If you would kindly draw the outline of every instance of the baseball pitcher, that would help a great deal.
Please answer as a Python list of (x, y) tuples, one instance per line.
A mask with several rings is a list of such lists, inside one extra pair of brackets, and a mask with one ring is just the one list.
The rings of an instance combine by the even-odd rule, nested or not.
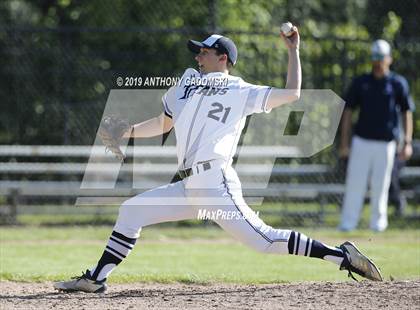
[(288, 69), (286, 89), (278, 89), (246, 83), (239, 77), (229, 75), (229, 70), (236, 64), (238, 56), (237, 49), (233, 41), (221, 35), (213, 34), (201, 42), (192, 40), (188, 41), (188, 47), (195, 55), (199, 71), (190, 68), (185, 71), (179, 83), (168, 90), (162, 98), (163, 112), (157, 117), (132, 126), (124, 133), (124, 137), (146, 138), (164, 134), (174, 128), (176, 139), (180, 181), (162, 186), (145, 192), (125, 201), (120, 208), (118, 218), (105, 249), (97, 264), (73, 280), (55, 283), (55, 289), (66, 291), (105, 292), (107, 287), (105, 282), (112, 272), (130, 253), (140, 235), (142, 227), (163, 222), (196, 219), (203, 208), (216, 214), (220, 210), (231, 216), (215, 217), (214, 221), (222, 228), (238, 240), (256, 250), (265, 253), (300, 255), (322, 259), (338, 265), (341, 270), (347, 270), (353, 278), (352, 271), (371, 280), (381, 281), (382, 277), (377, 267), (350, 242), (346, 242), (338, 247), (331, 247), (295, 231), (275, 228), (266, 225), (246, 203), (242, 195), (241, 184), (235, 171), (231, 165), (238, 141), (247, 116), (256, 113), (269, 113), (272, 109), (299, 99), (301, 83), (301, 69), (299, 55), (300, 36), (297, 28), (293, 27), (290, 33), (280, 35), (288, 50)]

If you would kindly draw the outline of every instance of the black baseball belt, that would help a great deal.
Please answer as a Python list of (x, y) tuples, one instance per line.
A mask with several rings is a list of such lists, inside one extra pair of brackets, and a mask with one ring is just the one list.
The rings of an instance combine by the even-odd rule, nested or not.
[(211, 164), (208, 160), (207, 162), (203, 162), (199, 163), (193, 167), (192, 168), (188, 168), (184, 170), (178, 170), (177, 173), (181, 179), (184, 179), (192, 175), (195, 175), (205, 171), (211, 169)]

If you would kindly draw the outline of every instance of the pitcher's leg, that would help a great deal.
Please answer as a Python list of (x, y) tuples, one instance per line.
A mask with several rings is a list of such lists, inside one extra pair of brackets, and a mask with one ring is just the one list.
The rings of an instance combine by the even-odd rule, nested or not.
[(220, 218), (216, 219), (217, 224), (225, 230), (243, 243), (260, 252), (280, 254), (290, 254), (320, 258), (333, 262), (339, 265), (343, 262), (343, 253), (341, 249), (330, 247), (316, 240), (314, 240), (301, 233), (289, 230), (280, 229), (276, 229), (264, 223), (259, 217), (246, 203), (242, 196), (240, 187), (234, 187), (235, 178), (230, 179), (227, 175), (224, 180), (225, 192), (225, 202), (223, 207), (217, 206), (228, 212), (233, 212), (236, 216), (230, 219), (224, 218)]
[(225, 219), (220, 219), (216, 221), (222, 228), (244, 244), (260, 252), (276, 254), (290, 254), (324, 259), (340, 265), (343, 259), (343, 254), (341, 250), (333, 247), (328, 246), (316, 240), (310, 238), (299, 232), (283, 229), (276, 229), (264, 223), (245, 203), (239, 204), (237, 198), (235, 202), (232, 200), (234, 206), (233, 211), (238, 213), (237, 217), (229, 220)]
[(195, 218), (197, 213), (195, 208), (191, 206), (185, 197), (184, 192), (183, 181), (170, 184), (150, 190), (125, 201), (120, 208), (118, 218), (114, 227), (114, 230), (130, 238), (138, 238), (142, 227), (154, 224)]
[(128, 256), (135, 244), (142, 227), (157, 223), (196, 218), (196, 210), (188, 205), (184, 195), (182, 182), (178, 182), (153, 189), (136, 196), (126, 201), (121, 205), (119, 215), (110, 238), (102, 256), (95, 267), (89, 271), (90, 278), (96, 281), (104, 281), (121, 261)]
[(56, 289), (68, 291), (103, 292), (107, 289), (105, 282), (107, 278), (116, 267), (129, 255), (135, 244), (142, 227), (156, 223), (196, 218), (196, 209), (190, 206), (185, 198), (183, 181), (156, 188), (136, 196), (128, 200), (121, 205), (118, 218), (104, 251), (97, 264), (93, 268), (74, 280), (58, 282), (53, 285)]

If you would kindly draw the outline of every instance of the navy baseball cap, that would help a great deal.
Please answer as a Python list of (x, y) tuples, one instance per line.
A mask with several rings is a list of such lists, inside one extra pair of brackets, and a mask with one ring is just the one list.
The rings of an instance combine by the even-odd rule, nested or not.
[(193, 40), (189, 40), (187, 45), (190, 51), (197, 54), (199, 53), (201, 48), (211, 48), (215, 49), (220, 52), (227, 54), (229, 60), (234, 66), (236, 63), (238, 54), (237, 49), (233, 41), (226, 37), (217, 34), (213, 34), (206, 39), (202, 42), (197, 41)]

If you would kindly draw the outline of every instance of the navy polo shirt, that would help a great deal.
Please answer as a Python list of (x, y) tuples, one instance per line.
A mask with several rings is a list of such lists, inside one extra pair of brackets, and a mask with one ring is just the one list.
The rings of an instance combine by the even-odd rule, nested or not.
[(415, 107), (413, 102), (409, 94), (409, 87), (405, 78), (391, 71), (387, 76), (381, 79), (375, 79), (372, 73), (362, 75), (354, 79), (346, 95), (346, 108), (354, 109), (359, 107), (359, 116), (354, 129), (354, 133), (359, 136), (366, 139), (389, 141), (399, 139), (399, 123), (400, 121), (399, 114), (408, 110), (414, 111)]

